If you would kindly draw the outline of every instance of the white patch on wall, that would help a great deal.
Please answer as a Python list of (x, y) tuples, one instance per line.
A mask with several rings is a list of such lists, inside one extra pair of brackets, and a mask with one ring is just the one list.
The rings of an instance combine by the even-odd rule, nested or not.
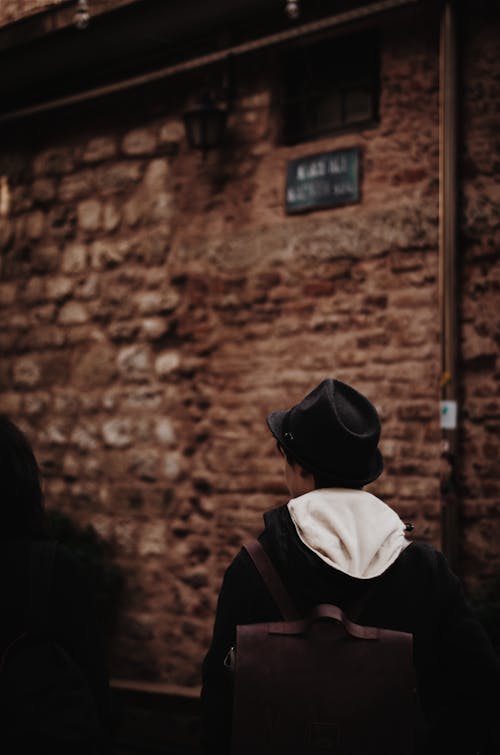
[(11, 197), (8, 177), (5, 174), (0, 177), (0, 217), (4, 217), (8, 216), (10, 209), (10, 203)]

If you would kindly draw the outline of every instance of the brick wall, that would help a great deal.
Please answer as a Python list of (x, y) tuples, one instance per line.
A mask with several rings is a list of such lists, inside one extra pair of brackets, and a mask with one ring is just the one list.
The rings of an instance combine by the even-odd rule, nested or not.
[(500, 281), (500, 228), (499, 143), (500, 116), (498, 106), (500, 95), (500, 66), (496, 48), (500, 30), (500, 14), (492, 5), (483, 4), (480, 15), (469, 8), (469, 23), (465, 26), (463, 135), (464, 145), (462, 168), (462, 244), (461, 283), (463, 294), (461, 304), (461, 370), (463, 386), (462, 475), (464, 505), (463, 552), (464, 569), (470, 585), (476, 589), (493, 573), (500, 579), (499, 547), (500, 533), (500, 472), (498, 462), (500, 450), (500, 390), (498, 357), (500, 338), (499, 299)]
[[(260, 531), (264, 510), (286, 500), (280, 460), (264, 423), (267, 412), (291, 405), (325, 376), (333, 375), (355, 385), (372, 399), (382, 415), (386, 473), (370, 488), (416, 525), (415, 535), (439, 544), (439, 352), (437, 311), (438, 35), (421, 29), (405, 36), (387, 31), (383, 42), (380, 126), (287, 149), (279, 145), (273, 83), (265, 72), (274, 70), (271, 59), (237, 63), (237, 101), (229, 123), (230, 140), (225, 149), (202, 158), (187, 148), (181, 122), (182, 102), (167, 115), (153, 116), (144, 102), (127, 117), (101, 116), (76, 130), (58, 127), (56, 136), (20, 153), (21, 165), (12, 184), (10, 218), (2, 220), (1, 331), (0, 406), (26, 429), (41, 460), (48, 502), (95, 526), (114, 546), (116, 558), (128, 574), (125, 603), (114, 652), (113, 671), (119, 675), (192, 686), (199, 682), (199, 663), (209, 639), (217, 592), (223, 571), (243, 540)], [(362, 149), (362, 201), (358, 205), (287, 218), (283, 211), (284, 179), (288, 159), (351, 145)], [(485, 523), (477, 507), (474, 539)], [(477, 370), (488, 386), (492, 372)], [(474, 272), (484, 264), (471, 255)], [(469, 407), (488, 403), (476, 396)]]

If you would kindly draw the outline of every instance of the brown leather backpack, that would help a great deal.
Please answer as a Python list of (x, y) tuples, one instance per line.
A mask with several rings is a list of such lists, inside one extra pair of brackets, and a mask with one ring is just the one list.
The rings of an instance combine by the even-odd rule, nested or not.
[(278, 573), (259, 542), (255, 541), (245, 547), (282, 614), (284, 621), (238, 626), (235, 659), (232, 755), (408, 755), (415, 752), (414, 733), (417, 711), (415, 678), (412, 659), (412, 635), (408, 633), (358, 625), (349, 620), (337, 606), (319, 604), (307, 618), (300, 618)]

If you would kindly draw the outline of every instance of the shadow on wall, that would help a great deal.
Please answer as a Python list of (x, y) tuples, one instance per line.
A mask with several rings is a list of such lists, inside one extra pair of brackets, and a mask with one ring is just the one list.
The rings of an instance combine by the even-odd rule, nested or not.
[[(153, 754), (164, 755), (199, 755), (199, 699), (195, 694), (191, 697), (155, 691), (141, 691), (118, 686), (111, 689), (113, 717), (113, 755)], [(88, 578), (90, 588), (94, 595), (108, 654), (110, 656), (119, 616), (124, 583), (123, 573), (113, 561), (110, 546), (95, 530), (91, 525), (82, 528), (67, 515), (53, 509), (47, 512), (50, 533), (55, 540), (66, 547), (80, 560)]]
[(53, 509), (47, 511), (48, 524), (50, 534), (57, 542), (66, 547), (77, 557), (82, 564), (89, 583), (89, 587), (94, 597), (97, 611), (103, 631), (103, 640), (106, 644), (106, 649), (108, 656), (115, 632), (124, 580), (123, 574), (119, 567), (113, 562), (108, 544), (98, 534), (92, 526), (88, 525), (84, 528), (78, 525), (67, 515)]

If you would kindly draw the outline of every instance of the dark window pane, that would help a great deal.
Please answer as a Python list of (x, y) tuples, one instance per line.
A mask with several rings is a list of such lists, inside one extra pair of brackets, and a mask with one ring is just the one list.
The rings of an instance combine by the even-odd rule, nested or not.
[(371, 122), (377, 117), (378, 55), (375, 35), (364, 33), (344, 38), (332, 38), (305, 45), (301, 45), (289, 51), (285, 59), (284, 78), (283, 134), (286, 142), (293, 143), (309, 139), (354, 125)]
[(352, 123), (369, 120), (372, 116), (373, 112), (373, 99), (371, 91), (361, 90), (353, 90), (346, 93), (345, 102), (345, 119), (347, 123)]
[(329, 126), (336, 127), (341, 127), (342, 123), (342, 106), (341, 93), (333, 91), (330, 93), (326, 93), (316, 99), (316, 113), (317, 127), (320, 128)]

